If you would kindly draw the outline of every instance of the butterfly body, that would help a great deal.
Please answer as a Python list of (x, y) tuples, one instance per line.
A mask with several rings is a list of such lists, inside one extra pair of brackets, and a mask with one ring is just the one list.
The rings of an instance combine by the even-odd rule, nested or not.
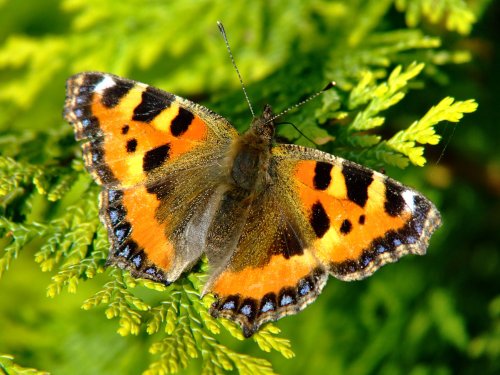
[(370, 275), (384, 264), (396, 261), (405, 254), (424, 254), (431, 234), (440, 225), (440, 216), (434, 205), (419, 193), (377, 172), (321, 151), (294, 145), (274, 144), (274, 126), (271, 109), (268, 105), (261, 116), (252, 120), (249, 130), (241, 135), (223, 118), (204, 107), (147, 85), (104, 73), (86, 72), (68, 79), (65, 117), (74, 127), (77, 140), (86, 140), (82, 147), (87, 169), (103, 189), (100, 198), (100, 216), (108, 231), (111, 246), (108, 263), (130, 270), (132, 275), (168, 284), (176, 280), (204, 255), (208, 258), (210, 274), (203, 293), (212, 293), (217, 297), (210, 313), (234, 320), (242, 326), (245, 336), (252, 336), (265, 322), (295, 313), (313, 301), (321, 291), (329, 275), (345, 280), (358, 280)]
[(274, 124), (269, 122), (272, 117), (272, 113), (270, 107), (266, 106), (263, 116), (255, 119), (252, 123), (249, 130), (236, 140), (234, 146), (233, 158), (231, 160), (230, 180), (234, 187), (242, 189), (253, 193), (253, 195), (262, 193), (268, 186), (271, 182), (270, 169), (271, 149), (274, 132)]

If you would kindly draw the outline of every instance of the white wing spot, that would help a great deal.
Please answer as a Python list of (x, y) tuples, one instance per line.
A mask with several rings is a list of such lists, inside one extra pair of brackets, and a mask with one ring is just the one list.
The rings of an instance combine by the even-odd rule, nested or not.
[(113, 78), (109, 76), (105, 76), (102, 81), (98, 83), (95, 87), (94, 91), (98, 92), (103, 91), (107, 89), (116, 85), (116, 83)]
[(410, 210), (413, 213), (415, 209), (415, 204), (414, 200), (415, 194), (410, 190), (405, 190), (402, 194), (402, 196), (407, 206)]

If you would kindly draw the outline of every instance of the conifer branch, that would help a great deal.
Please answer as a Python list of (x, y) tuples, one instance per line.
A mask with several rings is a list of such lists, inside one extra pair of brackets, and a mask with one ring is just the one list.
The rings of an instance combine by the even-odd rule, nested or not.
[[(46, 292), (51, 298), (65, 291), (75, 293), (82, 282), (104, 271), (108, 280), (101, 289), (83, 303), (82, 309), (103, 308), (106, 318), (117, 320), (117, 331), (122, 336), (148, 334), (153, 342), (149, 349), (154, 358), (145, 371), (149, 375), (176, 372), (188, 367), (196, 360), (201, 361), (204, 374), (221, 374), (235, 370), (243, 374), (274, 373), (270, 361), (237, 352), (221, 343), (218, 335), (224, 332), (239, 340), (244, 340), (240, 327), (225, 319), (213, 319), (207, 311), (214, 297), (199, 298), (206, 276), (206, 264), (168, 287), (145, 280), (136, 280), (118, 268), (105, 271), (105, 262), (109, 249), (107, 234), (98, 217), (97, 198), (100, 187), (94, 185), (84, 168), (79, 146), (74, 142), (71, 128), (60, 119), (64, 79), (79, 70), (102, 70), (136, 79), (160, 65), (163, 71), (149, 73), (166, 82), (148, 82), (171, 91), (214, 93), (230, 86), (233, 78), (231, 68), (224, 77), (218, 67), (227, 66), (223, 45), (217, 53), (211, 49), (209, 29), (216, 35), (215, 24), (206, 17), (191, 18), (184, 2), (149, 4), (136, 13), (138, 2), (101, 2), (97, 0), (64, 0), (61, 5), (69, 26), (66, 32), (41, 35), (9, 34), (0, 48), (0, 70), (4, 79), (0, 93), (0, 220), (1, 251), (0, 256), (0, 279), (24, 249), (34, 244), (34, 258), (42, 270), (53, 276)], [(226, 29), (231, 29), (233, 47), (245, 49), (239, 67), (246, 77), (252, 97), (277, 100), (276, 105), (291, 105), (295, 96), (313, 92), (325, 82), (336, 80), (339, 89), (325, 93), (322, 100), (313, 101), (291, 116), (305, 134), (340, 155), (376, 167), (394, 165), (402, 168), (411, 163), (422, 166), (424, 146), (440, 141), (436, 126), (443, 121), (456, 122), (478, 106), (473, 100), (456, 101), (448, 96), (404, 129), (387, 138), (378, 132), (386, 123), (387, 109), (403, 105), (405, 96), (429, 77), (439, 80), (444, 74), (439, 71), (439, 65), (462, 63), (471, 59), (468, 51), (441, 49), (441, 39), (417, 29), (379, 31), (380, 24), (392, 5), (391, 1), (372, 1), (364, 8), (354, 3), (339, 4), (321, 0), (273, 15), (273, 38), (268, 35), (268, 25), (252, 23), (252, 37), (240, 27), (240, 18), (225, 20)], [(432, 22), (444, 21), (447, 29), (467, 35), (475, 20), (472, 11), (461, 0), (417, 1), (396, 0), (397, 9), (405, 12), (408, 26), (417, 27), (424, 17)], [(277, 326), (268, 324), (251, 338), (263, 352), (276, 351), (286, 358), (293, 358), (290, 341), (280, 336)], [(230, 91), (221, 105), (221, 115), (236, 115), (244, 103), (240, 103), (241, 92)], [(6, 355), (0, 357), (0, 370), (41, 375), (37, 370), (20, 368)], [(290, 28), (290, 19), (320, 19), (321, 29), (310, 25)], [(262, 14), (261, 4), (249, 2), (239, 14)], [(441, 304), (453, 312), (453, 306), (440, 294), (429, 303)], [(450, 336), (445, 329), (443, 335), (458, 346), (463, 344), (462, 338)], [(213, 12), (225, 12), (225, 5), (212, 4)], [(139, 297), (145, 288), (154, 303)], [(321, 52), (321, 59), (310, 58), (316, 50)], [(273, 58), (263, 59), (263, 47)], [(173, 64), (182, 57), (183, 64)], [(460, 326), (459, 318), (453, 325)]]

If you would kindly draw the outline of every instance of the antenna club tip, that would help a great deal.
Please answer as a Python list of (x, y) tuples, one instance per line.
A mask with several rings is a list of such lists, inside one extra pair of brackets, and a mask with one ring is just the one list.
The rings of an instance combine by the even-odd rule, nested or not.
[(328, 83), (322, 91), (326, 91), (336, 86), (336, 82), (334, 81), (332, 81)]
[(222, 34), (225, 34), (225, 30), (223, 25), (221, 21), (217, 20), (217, 25), (219, 29)]

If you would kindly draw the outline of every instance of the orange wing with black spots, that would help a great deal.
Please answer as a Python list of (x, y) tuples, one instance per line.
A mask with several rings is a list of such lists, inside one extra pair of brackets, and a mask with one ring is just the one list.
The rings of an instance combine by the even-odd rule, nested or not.
[[(190, 218), (200, 209), (203, 202), (198, 196), (207, 192), (219, 183), (217, 167), (238, 133), (227, 121), (205, 108), (182, 98), (147, 85), (104, 73), (90, 72), (76, 75), (68, 79), (65, 112), (65, 117), (74, 127), (76, 140), (86, 140), (82, 147), (86, 167), (94, 178), (103, 188), (100, 199), (100, 217), (108, 229), (111, 248), (108, 262), (130, 270), (134, 276), (148, 278), (166, 283), (176, 280), (181, 272), (195, 262), (201, 255), (202, 249), (188, 251), (178, 234), (187, 223), (177, 217)], [(172, 194), (182, 196), (182, 203), (176, 202)], [(196, 185), (187, 188), (187, 183)]]
[(147, 85), (104, 73), (90, 72), (77, 74), (68, 80), (65, 110), (65, 118), (74, 125), (76, 140), (88, 140), (83, 145), (84, 157), (87, 168), (97, 182), (107, 188), (127, 188), (151, 181), (159, 171), (178, 170), (184, 161), (193, 165), (193, 156), (200, 158), (208, 154), (217, 155), (216, 151), (229, 145), (238, 134), (234, 128), (223, 118), (203, 107), (187, 100)]
[[(262, 324), (298, 312), (314, 301), (326, 283), (328, 272), (308, 246), (309, 239), (303, 229), (306, 223), (300, 211), (296, 209), (296, 203), (293, 196), (287, 194), (287, 186), (283, 184), (284, 180), (276, 179), (266, 191), (254, 199), (247, 209), (239, 213), (242, 225), (238, 230), (238, 236), (229, 260), (219, 269), (214, 269), (205, 287), (205, 292), (213, 292), (217, 299), (211, 309), (212, 315), (225, 317), (233, 320), (240, 324), (246, 337), (250, 336), (258, 330)], [(236, 206), (241, 207), (238, 197), (232, 196)], [(220, 232), (216, 220), (213, 232)], [(208, 260), (212, 261), (212, 253), (207, 251)]]
[(332, 275), (345, 281), (362, 279), (370, 275), (386, 263), (395, 262), (402, 256), (408, 254), (425, 254), (430, 237), (441, 223), (440, 214), (432, 203), (419, 193), (386, 176), (352, 162), (315, 150), (292, 145), (285, 145), (276, 149), (276, 153), (289, 170), (292, 177), (291, 184), (296, 192), (300, 208), (308, 221), (313, 234), (310, 246), (316, 256)]

